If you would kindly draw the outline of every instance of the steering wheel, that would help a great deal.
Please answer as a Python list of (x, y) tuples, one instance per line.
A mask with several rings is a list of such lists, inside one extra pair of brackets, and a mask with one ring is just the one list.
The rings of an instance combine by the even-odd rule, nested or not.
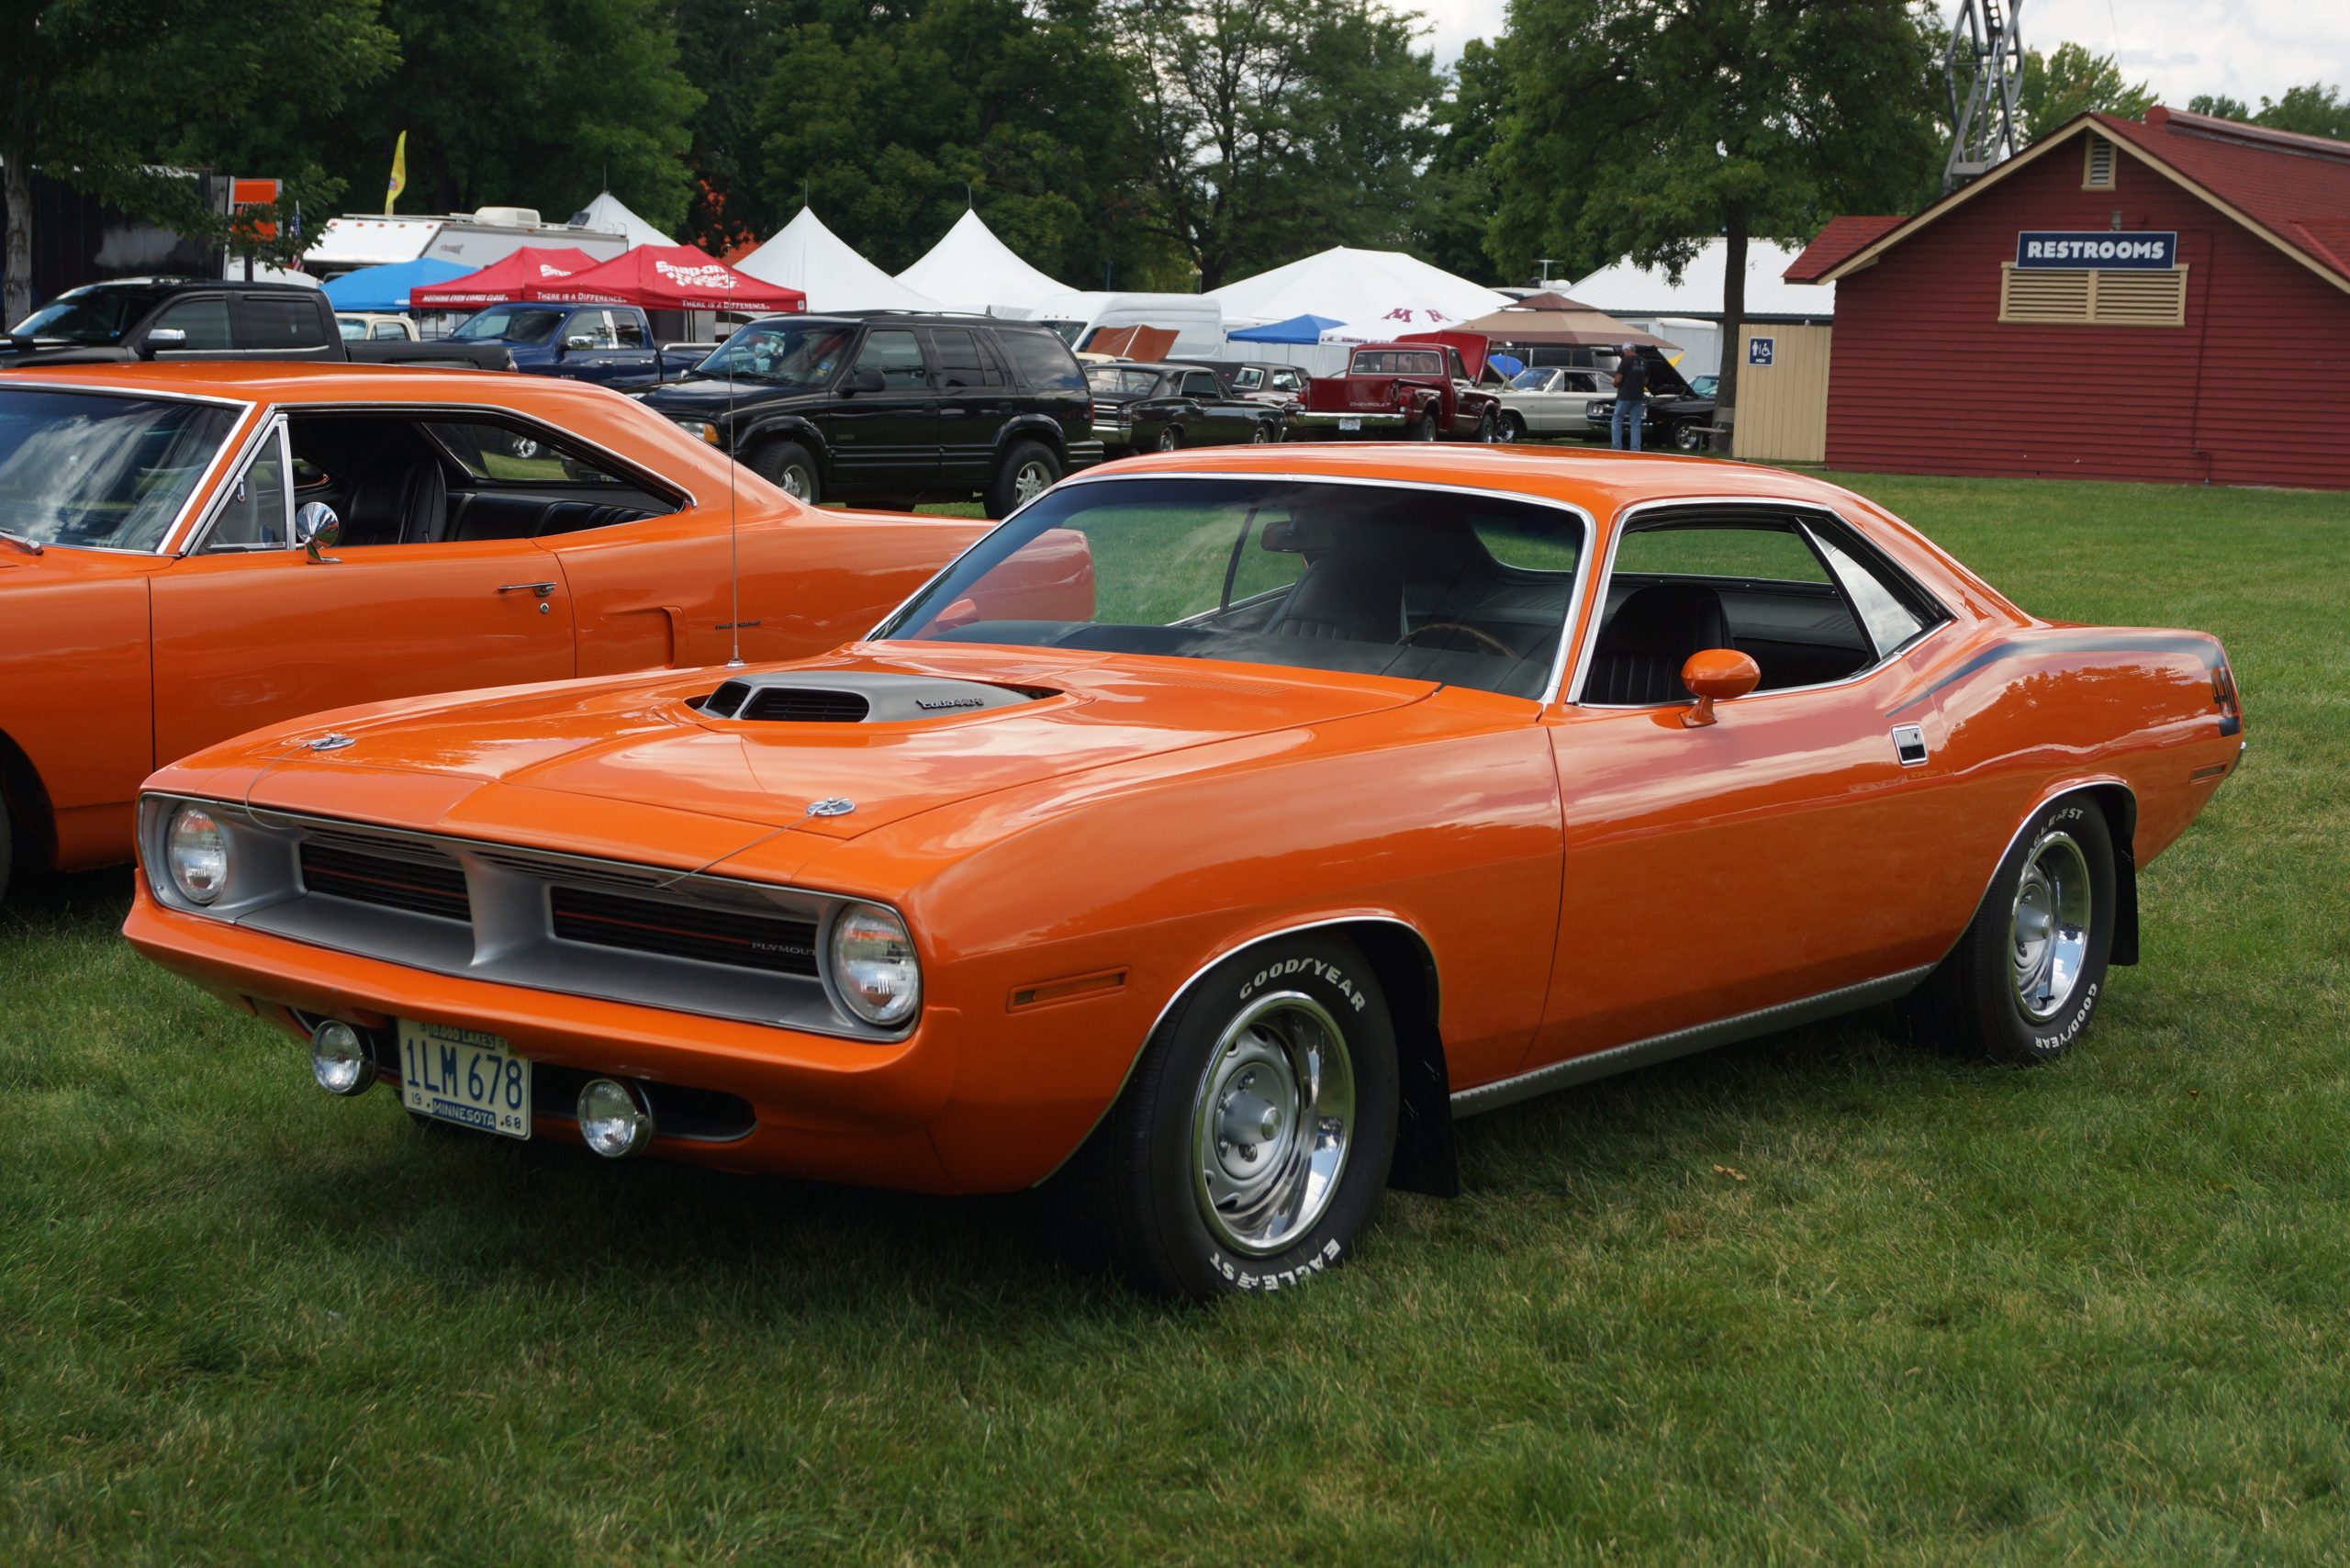
[(1423, 634), (1442, 632), (1463, 633), (1491, 652), (1503, 657), (1515, 659), (1519, 656), (1516, 652), (1497, 638), (1474, 626), (1454, 622), (1430, 622), (1411, 630), (1397, 640), (1397, 645), (1409, 645)]

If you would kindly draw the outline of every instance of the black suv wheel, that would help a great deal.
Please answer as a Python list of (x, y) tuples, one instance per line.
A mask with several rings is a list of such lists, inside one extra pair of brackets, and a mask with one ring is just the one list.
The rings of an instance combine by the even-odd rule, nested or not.
[(999, 462), (997, 473), (984, 498), (986, 514), (991, 519), (1002, 519), (1056, 483), (1065, 469), (1060, 459), (1050, 447), (1034, 440), (1013, 442)]

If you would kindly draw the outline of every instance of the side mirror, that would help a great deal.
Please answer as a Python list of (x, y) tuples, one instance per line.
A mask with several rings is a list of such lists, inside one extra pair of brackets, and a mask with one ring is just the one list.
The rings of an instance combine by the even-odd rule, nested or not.
[(1685, 661), (1681, 674), (1684, 685), (1695, 699), (1694, 707), (1681, 714), (1681, 724), (1691, 729), (1716, 723), (1715, 702), (1744, 697), (1756, 689), (1761, 678), (1760, 668), (1750, 655), (1735, 650), (1718, 648), (1695, 653)]
[(309, 562), (316, 564), (337, 564), (337, 558), (325, 555), (322, 552), (338, 544), (341, 534), (341, 522), (332, 509), (324, 502), (313, 501), (304, 504), (297, 510), (295, 523), (297, 541), (305, 547)]
[(590, 334), (573, 334), (566, 337), (564, 345), (566, 352), (591, 348), (595, 342)]
[(163, 327), (152, 329), (144, 335), (140, 345), (139, 353), (141, 359), (151, 359), (159, 351), (183, 349), (187, 343), (187, 333), (184, 329)]
[(981, 618), (979, 607), (975, 601), (967, 596), (957, 599), (943, 609), (934, 620), (934, 626), (939, 631), (952, 631), (975, 623)]
[(882, 372), (877, 368), (866, 367), (854, 370), (844, 390), (848, 393), (877, 393), (886, 390), (886, 383)]

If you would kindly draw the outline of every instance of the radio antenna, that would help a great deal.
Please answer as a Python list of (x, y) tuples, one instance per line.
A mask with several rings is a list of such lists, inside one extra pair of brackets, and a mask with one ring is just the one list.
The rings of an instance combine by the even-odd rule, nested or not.
[(737, 471), (739, 461), (732, 449), (736, 440), (736, 428), (733, 421), (734, 368), (731, 355), (726, 365), (726, 414), (728, 498), (731, 654), (726, 668), (737, 668), (744, 666), (740, 645), (740, 590), (737, 538)]

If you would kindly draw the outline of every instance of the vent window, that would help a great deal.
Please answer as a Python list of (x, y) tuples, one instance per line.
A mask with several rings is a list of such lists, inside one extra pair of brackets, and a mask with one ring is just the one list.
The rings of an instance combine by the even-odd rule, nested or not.
[(2183, 327), (2188, 268), (2182, 266), (2165, 271), (2025, 271), (2003, 263), (1999, 320), (2004, 323), (2165, 327)]
[(2110, 140), (2091, 132), (2085, 137), (2085, 163), (2083, 184), (2085, 189), (2106, 190), (2115, 186), (2115, 149)]

